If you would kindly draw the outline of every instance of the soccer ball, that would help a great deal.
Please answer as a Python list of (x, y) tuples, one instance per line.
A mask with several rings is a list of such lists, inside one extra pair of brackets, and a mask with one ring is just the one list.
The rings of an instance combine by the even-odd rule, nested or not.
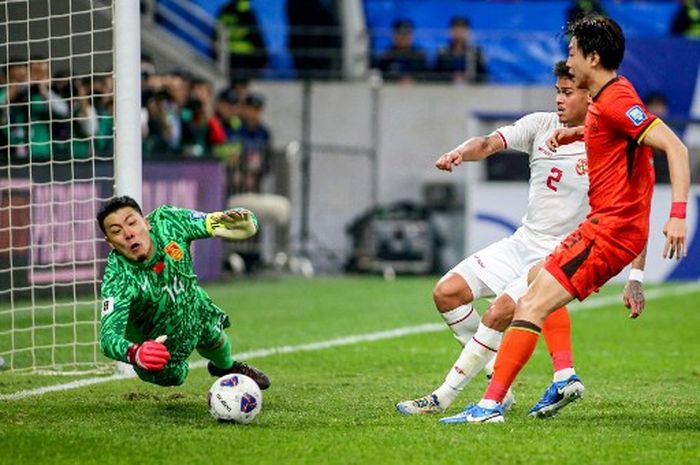
[(262, 403), (262, 394), (258, 386), (252, 378), (240, 374), (228, 374), (216, 380), (208, 392), (209, 413), (218, 420), (244, 424), (251, 423), (261, 411)]

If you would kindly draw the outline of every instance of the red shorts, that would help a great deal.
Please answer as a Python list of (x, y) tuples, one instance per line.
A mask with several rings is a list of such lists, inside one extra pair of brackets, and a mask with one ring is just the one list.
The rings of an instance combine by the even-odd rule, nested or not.
[(592, 293), (598, 291), (600, 287), (617, 274), (641, 253), (646, 243), (646, 238), (629, 241), (629, 237), (624, 241), (615, 240), (617, 228), (600, 225), (594, 220), (586, 219), (577, 229), (564, 239), (556, 249), (546, 258), (544, 266), (570, 294), (579, 300), (583, 300)]

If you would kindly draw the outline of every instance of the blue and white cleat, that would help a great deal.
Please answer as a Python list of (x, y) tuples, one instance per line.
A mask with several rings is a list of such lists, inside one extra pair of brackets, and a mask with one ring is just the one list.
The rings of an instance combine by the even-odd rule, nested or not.
[(446, 424), (469, 423), (500, 423), (504, 422), (504, 410), (502, 404), (497, 404), (492, 408), (485, 408), (473, 404), (466, 407), (465, 410), (458, 414), (440, 419), (439, 422)]
[(550, 385), (536, 405), (529, 411), (528, 416), (542, 418), (554, 416), (563, 408), (570, 403), (575, 401), (582, 397), (585, 391), (585, 388), (580, 379), (574, 374), (564, 381), (554, 382)]
[(436, 395), (435, 394), (431, 394), (417, 399), (404, 401), (397, 403), (396, 407), (401, 414), (412, 415), (442, 413), (444, 410), (440, 404)]

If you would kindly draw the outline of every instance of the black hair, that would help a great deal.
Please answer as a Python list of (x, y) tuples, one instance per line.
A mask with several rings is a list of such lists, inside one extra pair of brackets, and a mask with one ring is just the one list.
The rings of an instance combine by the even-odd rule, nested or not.
[(598, 53), (602, 67), (608, 70), (617, 70), (624, 56), (625, 40), (623, 32), (620, 26), (611, 18), (599, 15), (588, 15), (580, 17), (567, 25), (567, 32), (571, 37), (575, 37), (578, 45), (584, 56), (587, 56), (594, 52)]
[(566, 64), (566, 60), (561, 60), (554, 64), (553, 71), (553, 75), (557, 78), (564, 78), (572, 80), (575, 79), (569, 68)]
[(141, 208), (137, 202), (132, 197), (126, 196), (118, 196), (120, 197), (115, 197), (108, 201), (98, 212), (96, 218), (103, 233), (106, 234), (106, 230), (104, 224), (106, 217), (115, 212), (123, 208), (130, 207), (137, 211), (142, 217), (143, 215)]

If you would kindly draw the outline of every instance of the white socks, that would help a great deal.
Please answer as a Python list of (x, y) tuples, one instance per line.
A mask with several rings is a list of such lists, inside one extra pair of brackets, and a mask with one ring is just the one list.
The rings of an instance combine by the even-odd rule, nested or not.
[(571, 368), (567, 368), (556, 371), (553, 376), (553, 380), (554, 382), (558, 382), (563, 381), (574, 375), (576, 373), (574, 368), (573, 367)]
[(478, 329), (480, 322), (480, 317), (478, 313), (473, 307), (471, 303), (459, 306), (459, 307), (441, 314), (446, 323), (454, 333), (454, 337), (459, 341), (462, 346), (465, 346), (467, 342)]
[(503, 333), (488, 327), (480, 323), (476, 332), (473, 337), (469, 339), (457, 360), (452, 368), (448, 373), (443, 384), (437, 389), (433, 393), (438, 397), (441, 407), (446, 408), (450, 405), (468, 382), (483, 369), (487, 363), (492, 360), (500, 345)]

